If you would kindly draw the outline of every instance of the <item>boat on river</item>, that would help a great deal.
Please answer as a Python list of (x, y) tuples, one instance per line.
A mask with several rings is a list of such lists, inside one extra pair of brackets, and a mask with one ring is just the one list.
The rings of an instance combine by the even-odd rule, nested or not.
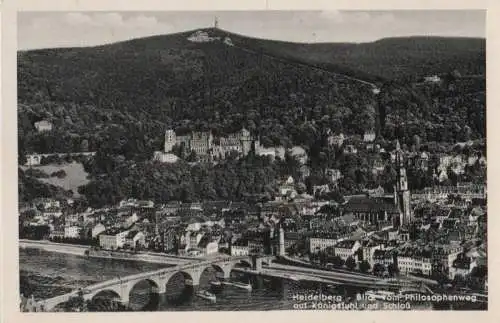
[(233, 286), (240, 288), (245, 289), (249, 291), (252, 291), (252, 285), (248, 283), (249, 284), (241, 283), (243, 282), (229, 281), (224, 281), (223, 284)]
[(216, 296), (212, 293), (206, 290), (203, 290), (198, 292), (197, 291), (196, 296), (197, 296), (203, 299), (208, 300), (215, 303), (216, 301)]

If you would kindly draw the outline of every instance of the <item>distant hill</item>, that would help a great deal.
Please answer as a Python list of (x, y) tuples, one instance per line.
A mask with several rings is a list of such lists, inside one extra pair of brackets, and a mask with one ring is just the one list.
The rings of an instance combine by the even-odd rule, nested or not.
[[(262, 142), (267, 145), (312, 145), (326, 128), (359, 135), (375, 127), (379, 110), (390, 117), (404, 109), (406, 118), (430, 122), (429, 128), (440, 119), (425, 118), (430, 114), (429, 96), (405, 84), (406, 80), (433, 74), (446, 75), (456, 70), (462, 75), (485, 75), (485, 39), (423, 37), (393, 38), (365, 44), (299, 44), (251, 38), (217, 29), (201, 29), (174, 34), (150, 37), (94, 47), (33, 50), (18, 52), (19, 150), (45, 152), (78, 151), (84, 139), (89, 150), (105, 147), (126, 157), (150, 156), (153, 150), (161, 150), (164, 129), (171, 126), (184, 131), (195, 129), (212, 129), (216, 132), (230, 132), (245, 126), (255, 134), (260, 134)], [(46, 118), (54, 124), (54, 132), (37, 135), (32, 123)], [(373, 91), (374, 85), (384, 91), (378, 97)], [(397, 134), (388, 132), (389, 138)], [(403, 134), (410, 139), (412, 133)]]

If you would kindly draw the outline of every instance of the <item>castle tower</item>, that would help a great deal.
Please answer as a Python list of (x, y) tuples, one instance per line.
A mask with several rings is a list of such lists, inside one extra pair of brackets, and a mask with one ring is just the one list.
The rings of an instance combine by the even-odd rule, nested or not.
[(252, 138), (250, 133), (247, 129), (243, 128), (240, 132), (240, 143), (242, 148), (242, 152), (244, 156), (248, 155), (252, 148)]
[(400, 225), (407, 225), (411, 220), (410, 197), (410, 192), (408, 188), (408, 181), (405, 166), (404, 156), (398, 140), (396, 144), (396, 154), (395, 159), (397, 174), (396, 185), (394, 195), (395, 193), (395, 203), (399, 210), (400, 214)]
[(173, 147), (176, 143), (176, 135), (174, 130), (170, 129), (165, 131), (165, 139), (164, 152), (171, 152), (173, 148)]

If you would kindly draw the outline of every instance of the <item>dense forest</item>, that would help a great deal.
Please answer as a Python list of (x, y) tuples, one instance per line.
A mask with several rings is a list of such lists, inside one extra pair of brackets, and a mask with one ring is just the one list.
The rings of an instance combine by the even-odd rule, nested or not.
[[(220, 41), (196, 43), (187, 39), (194, 31), (139, 39), (96, 47), (34, 50), (18, 53), (18, 141), (20, 162), (26, 153), (98, 151), (98, 156), (86, 168), (93, 180), (80, 190), (95, 206), (115, 202), (122, 197), (152, 198), (159, 201), (223, 198), (240, 199), (247, 195), (258, 194), (269, 195), (278, 178), (290, 174), (298, 175), (298, 165), (288, 157), (276, 165), (254, 155), (241, 161), (233, 160), (217, 165), (200, 165), (192, 167), (188, 164), (163, 165), (150, 162), (154, 150), (162, 150), (164, 130), (174, 127), (179, 133), (194, 130), (212, 130), (215, 136), (247, 128), (266, 146), (304, 146), (310, 157), (311, 178), (304, 182), (308, 189), (321, 181), (325, 167), (340, 168), (345, 176), (339, 187), (340, 191), (360, 190), (366, 186), (382, 185), (389, 187), (392, 170), (388, 169), (385, 177), (372, 178), (369, 155), (348, 157), (327, 145), (327, 130), (348, 135), (361, 135), (366, 131), (380, 127), (380, 143), (387, 145), (397, 138), (410, 147), (418, 136), (420, 142), (436, 145), (485, 138), (485, 41), (481, 39), (422, 37), (385, 39), (367, 44), (297, 44), (249, 38), (217, 29), (205, 29), (212, 37), (230, 37), (232, 46)], [(23, 185), (36, 188), (37, 195), (53, 194), (55, 188), (40, 183), (21, 172), (19, 176), (23, 200), (28, 200), (34, 192), (23, 192)], [(33, 124), (40, 120), (47, 120), (53, 123), (53, 131), (38, 133)], [(424, 76), (439, 75), (442, 81), (438, 83), (422, 82)]]

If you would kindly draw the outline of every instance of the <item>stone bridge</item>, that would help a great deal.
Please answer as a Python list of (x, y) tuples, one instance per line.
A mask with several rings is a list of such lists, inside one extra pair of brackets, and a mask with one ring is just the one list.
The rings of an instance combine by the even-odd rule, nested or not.
[(58, 305), (68, 301), (82, 292), (84, 300), (91, 300), (97, 295), (104, 292), (110, 292), (125, 305), (129, 303), (129, 299), (130, 293), (136, 284), (143, 281), (149, 282), (152, 286), (155, 293), (162, 294), (166, 292), (166, 286), (170, 279), (176, 274), (181, 273), (184, 277), (186, 285), (197, 286), (200, 284), (200, 280), (204, 271), (210, 268), (214, 268), (217, 272), (219, 277), (226, 279), (230, 277), (231, 271), (239, 264), (256, 270), (260, 270), (263, 263), (268, 265), (273, 257), (251, 257), (247, 256), (235, 257), (228, 256), (192, 263), (184, 264), (144, 273), (136, 274), (99, 283), (85, 287), (82, 291), (78, 290), (38, 302), (37, 306), (38, 310), (45, 311), (51, 311)]

